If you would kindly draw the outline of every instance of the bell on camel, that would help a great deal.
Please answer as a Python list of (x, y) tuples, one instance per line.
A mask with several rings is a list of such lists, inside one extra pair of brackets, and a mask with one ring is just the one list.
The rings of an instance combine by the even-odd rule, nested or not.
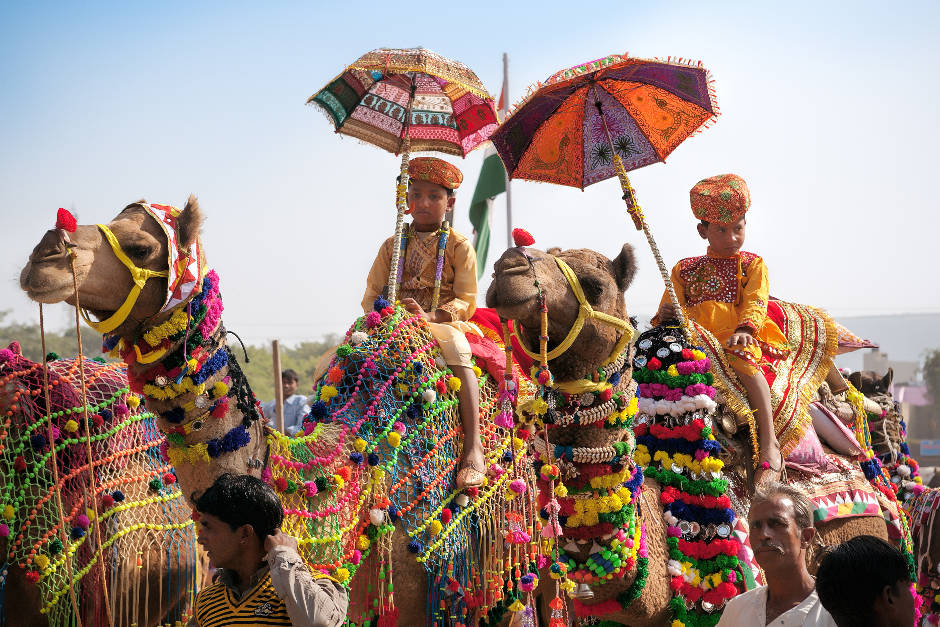
[(579, 583), (575, 589), (573, 597), (582, 600), (588, 600), (594, 598), (594, 593), (588, 584), (584, 583)]

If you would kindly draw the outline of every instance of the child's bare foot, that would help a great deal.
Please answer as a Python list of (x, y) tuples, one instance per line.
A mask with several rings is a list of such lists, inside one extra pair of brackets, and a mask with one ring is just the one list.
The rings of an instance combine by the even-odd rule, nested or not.
[(456, 480), (456, 485), (458, 489), (462, 489), (472, 487), (480, 487), (484, 484), (486, 467), (483, 449), (478, 440), (475, 446), (465, 446), (460, 462)]
[(772, 444), (761, 447), (760, 457), (758, 467), (755, 473), (754, 485), (757, 486), (770, 481), (780, 481), (782, 474), (784, 460), (778, 444), (775, 440)]

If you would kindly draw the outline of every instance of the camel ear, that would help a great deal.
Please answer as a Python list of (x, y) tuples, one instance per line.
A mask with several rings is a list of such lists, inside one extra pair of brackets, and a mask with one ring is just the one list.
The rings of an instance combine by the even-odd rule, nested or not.
[(626, 291), (632, 282), (636, 273), (637, 267), (634, 249), (630, 244), (625, 243), (620, 253), (612, 262), (615, 276), (618, 286), (621, 291)]
[(179, 246), (181, 251), (187, 250), (195, 243), (200, 231), (203, 220), (203, 215), (199, 206), (198, 201), (195, 196), (191, 194), (184, 208), (176, 220)]
[(551, 247), (545, 250), (546, 253), (553, 256), (558, 256), (562, 251), (563, 250), (559, 247)]
[(893, 368), (889, 367), (887, 372), (884, 376), (881, 381), (883, 385), (886, 392), (891, 385), (893, 381)]
[(851, 373), (848, 377), (848, 381), (852, 384), (852, 386), (858, 390), (860, 390), (862, 381), (862, 374), (859, 370)]

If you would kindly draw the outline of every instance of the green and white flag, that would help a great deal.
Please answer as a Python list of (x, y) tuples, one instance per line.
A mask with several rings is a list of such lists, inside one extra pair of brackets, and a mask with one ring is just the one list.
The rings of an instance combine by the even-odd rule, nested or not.
[(473, 195), (469, 210), (469, 218), (474, 230), (474, 245), (477, 261), (477, 269), (478, 279), (482, 276), (486, 263), (490, 240), (490, 211), (493, 200), (496, 196), (506, 192), (506, 172), (503, 164), (494, 147), (490, 144), (486, 151), (481, 170)]

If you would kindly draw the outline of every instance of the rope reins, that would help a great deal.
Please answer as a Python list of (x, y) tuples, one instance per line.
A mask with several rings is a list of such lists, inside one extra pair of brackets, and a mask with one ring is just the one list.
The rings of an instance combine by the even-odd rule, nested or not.
[[(552, 360), (558, 357), (568, 350), (580, 334), (586, 321), (592, 319), (611, 326), (622, 331), (621, 335), (609, 357), (604, 361), (603, 366), (612, 363), (621, 355), (634, 336), (635, 330), (629, 322), (606, 313), (594, 310), (586, 298), (577, 276), (567, 263), (561, 259), (553, 256), (555, 262), (565, 277), (579, 304), (579, 310), (576, 318), (564, 340), (546, 355), (548, 360)], [(517, 320), (512, 329), (512, 335), (518, 342), (523, 351), (531, 358), (538, 359), (540, 355), (529, 350), (518, 333), (518, 329), (522, 326)], [(525, 256), (532, 267), (531, 257)]]
[(157, 271), (137, 267), (123, 250), (117, 239), (109, 228), (103, 224), (96, 224), (111, 247), (116, 257), (129, 271), (133, 280), (134, 284), (120, 308), (107, 318), (98, 322), (92, 320), (84, 308), (79, 308), (82, 317), (88, 325), (100, 333), (105, 334), (113, 331), (126, 321), (137, 301), (142, 290), (148, 279), (157, 277), (168, 278), (169, 270)]

